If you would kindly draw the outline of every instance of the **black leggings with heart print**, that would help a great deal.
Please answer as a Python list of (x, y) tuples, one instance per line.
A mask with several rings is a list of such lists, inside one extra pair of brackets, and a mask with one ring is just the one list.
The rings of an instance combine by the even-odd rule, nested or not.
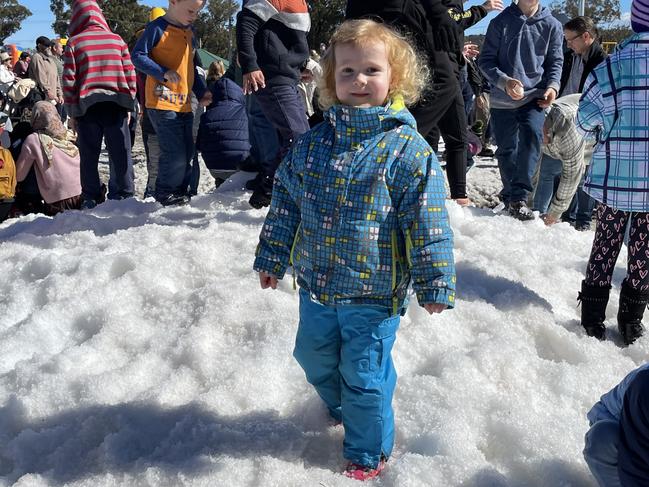
[(628, 212), (616, 209), (600, 203), (597, 209), (597, 220), (594, 240), (591, 253), (586, 272), (585, 283), (592, 286), (605, 287), (611, 284), (613, 272), (623, 241), (627, 224), (630, 219), (629, 237), (628, 241), (627, 282), (634, 290), (645, 291), (649, 289), (649, 213)]

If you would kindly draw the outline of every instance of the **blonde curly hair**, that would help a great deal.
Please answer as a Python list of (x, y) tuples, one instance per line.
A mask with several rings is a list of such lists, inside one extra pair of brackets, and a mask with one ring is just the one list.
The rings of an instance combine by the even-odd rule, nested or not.
[(332, 37), (328, 48), (322, 57), (320, 62), (323, 72), (318, 81), (319, 97), (319, 103), (323, 111), (340, 102), (336, 96), (335, 73), (336, 64), (335, 53), (336, 46), (347, 44), (362, 47), (375, 42), (381, 42), (385, 44), (391, 69), (391, 78), (388, 99), (392, 99), (396, 96), (401, 96), (406, 105), (411, 105), (418, 101), (429, 78), (429, 71), (406, 38), (387, 25), (367, 19), (347, 20), (337, 28)]

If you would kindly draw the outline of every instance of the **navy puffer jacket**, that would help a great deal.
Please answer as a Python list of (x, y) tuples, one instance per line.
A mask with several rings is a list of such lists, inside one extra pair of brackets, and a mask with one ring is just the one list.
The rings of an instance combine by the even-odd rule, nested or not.
[(213, 98), (206, 111), (202, 114), (197, 139), (197, 148), (201, 153), (208, 169), (229, 170), (236, 170), (236, 165), (248, 157), (250, 150), (248, 123), (245, 105), (245, 97), (240, 86), (225, 77), (208, 85)]

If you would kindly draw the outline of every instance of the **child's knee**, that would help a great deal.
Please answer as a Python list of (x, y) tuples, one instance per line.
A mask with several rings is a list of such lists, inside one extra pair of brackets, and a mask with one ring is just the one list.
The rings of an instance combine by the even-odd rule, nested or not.
[(607, 458), (607, 463), (616, 463), (619, 443), (619, 434), (620, 430), (619, 423), (613, 420), (603, 420), (595, 423), (587, 432), (585, 438), (585, 445), (583, 455), (587, 462), (591, 459), (597, 459), (600, 461)]

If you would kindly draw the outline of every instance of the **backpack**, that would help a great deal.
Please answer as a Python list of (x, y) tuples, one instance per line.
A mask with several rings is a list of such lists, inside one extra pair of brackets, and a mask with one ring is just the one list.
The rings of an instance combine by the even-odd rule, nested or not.
[(15, 196), (16, 184), (16, 169), (14, 160), (9, 150), (0, 147), (0, 202), (14, 201), (13, 200)]

